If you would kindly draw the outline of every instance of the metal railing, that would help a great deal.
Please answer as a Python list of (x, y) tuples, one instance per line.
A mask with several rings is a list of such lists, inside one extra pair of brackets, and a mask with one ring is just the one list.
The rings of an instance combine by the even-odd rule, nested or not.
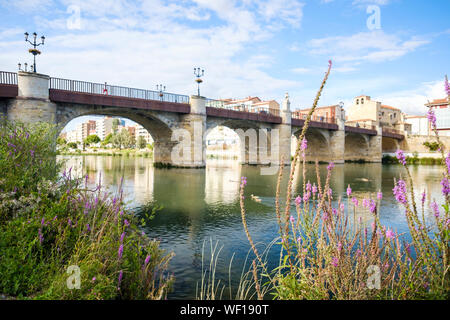
[(141, 89), (133, 88), (96, 83), (58, 78), (51, 77), (50, 80), (50, 89), (53, 89), (69, 91), (85, 93), (106, 95), (139, 99), (150, 100), (157, 100), (166, 102), (183, 103), (189, 104), (189, 96), (177, 94)]
[(276, 116), (280, 116), (280, 112), (279, 110), (271, 109), (267, 108), (269, 107), (250, 106), (243, 104), (239, 104), (227, 103), (227, 101), (210, 99), (206, 99), (206, 107), (209, 107), (218, 108), (236, 111), (243, 112), (251, 113), (268, 114)]
[(17, 73), (13, 72), (0, 71), (0, 84), (17, 85)]
[[(336, 120), (335, 118), (322, 116), (312, 115), (311, 120), (312, 121), (328, 123), (336, 124)], [(307, 114), (292, 113), (292, 118), (295, 119), (306, 120), (307, 116)]]

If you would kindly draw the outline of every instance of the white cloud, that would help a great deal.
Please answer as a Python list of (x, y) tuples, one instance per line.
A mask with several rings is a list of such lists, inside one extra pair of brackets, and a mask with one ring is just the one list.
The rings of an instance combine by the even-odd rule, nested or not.
[(371, 5), (369, 4), (378, 5), (386, 5), (391, 1), (389, 0), (354, 0), (352, 4), (355, 5), (361, 5), (366, 4)]
[[(83, 2), (64, 0), (64, 6), (80, 5), (82, 30), (67, 30), (67, 19), (69, 15), (64, 8), (44, 17), (38, 16), (36, 20), (40, 30), (47, 30), (47, 40), (37, 61), (38, 70), (53, 76), (126, 86), (153, 89), (156, 83), (163, 83), (170, 92), (193, 94), (196, 88), (192, 68), (199, 66), (205, 68), (205, 75), (201, 90), (207, 96), (213, 98), (258, 95), (265, 99), (281, 99), (276, 95), (299, 83), (270, 76), (265, 70), (273, 61), (269, 53), (263, 54), (253, 51), (256, 42), (270, 38), (274, 34), (266, 27), (268, 21), (278, 26), (298, 23), (291, 20), (292, 16), (286, 14), (276, 15), (285, 9), (278, 5), (284, 1), (271, 0), (266, 3), (271, 7), (261, 15), (253, 8), (261, 8), (253, 1), (242, 2), (220, 0), (216, 1), (196, 0), (192, 2), (173, 1), (168, 4), (158, 0), (149, 0), (138, 2), (123, 0)], [(23, 41), (7, 39), (0, 41), (0, 70), (16, 70), (18, 62), (30, 62), (31, 58), (26, 52)], [(200, 27), (191, 21), (216, 19), (212, 25)], [(16, 28), (0, 32), (0, 39), (20, 31)]]
[(310, 54), (315, 55), (324, 55), (331, 56), (334, 61), (341, 62), (361, 62), (365, 61), (372, 62), (382, 62), (395, 59), (403, 56), (430, 42), (430, 40), (413, 37), (405, 40), (396, 35), (384, 33), (381, 29), (376, 31), (362, 32), (347, 36), (338, 36), (315, 39), (310, 40), (307, 44)]
[(427, 82), (423, 83), (417, 87), (409, 90), (405, 90), (398, 92), (393, 92), (389, 94), (376, 97), (375, 100), (380, 101), (385, 104), (397, 107), (407, 114), (416, 115), (424, 115), (428, 109), (424, 105), (429, 101), (446, 97), (443, 80), (437, 80), (435, 81)]

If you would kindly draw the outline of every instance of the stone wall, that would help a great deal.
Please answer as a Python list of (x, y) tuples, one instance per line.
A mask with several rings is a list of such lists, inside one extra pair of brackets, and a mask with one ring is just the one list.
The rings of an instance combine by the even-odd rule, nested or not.
[[(435, 136), (425, 136), (413, 135), (409, 135), (399, 143), (399, 148), (407, 152), (411, 152), (426, 153), (430, 150), (422, 144), (427, 141), (432, 142), (436, 141)], [(450, 150), (450, 137), (446, 136), (441, 136), (440, 140), (444, 145), (446, 150)]]

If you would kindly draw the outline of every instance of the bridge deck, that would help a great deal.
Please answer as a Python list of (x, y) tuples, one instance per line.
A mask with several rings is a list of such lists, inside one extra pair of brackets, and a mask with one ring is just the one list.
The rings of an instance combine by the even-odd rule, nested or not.
[(76, 92), (68, 91), (64, 90), (50, 89), (49, 93), (51, 102), (68, 103), (95, 105), (125, 108), (132, 108), (156, 111), (162, 111), (182, 113), (190, 113), (190, 105), (185, 103), (179, 103), (163, 101), (142, 99), (108, 95)]
[(0, 84), (0, 98), (15, 98), (18, 94), (18, 86), (13, 84)]
[[(335, 131), (339, 129), (338, 125), (334, 123), (325, 122), (317, 121), (310, 121), (309, 123), (309, 127), (316, 128), (320, 128), (324, 129), (331, 130)], [(305, 122), (305, 120), (296, 118), (292, 118), (291, 121), (291, 125), (294, 126), (299, 127), (303, 127)]]
[(366, 128), (349, 126), (345, 126), (345, 132), (357, 133), (370, 135), (372, 136), (376, 136), (377, 134), (377, 130), (370, 129)]
[(281, 117), (277, 116), (267, 113), (260, 113), (240, 111), (213, 107), (206, 107), (206, 115), (211, 116), (225, 118), (245, 120), (249, 120), (256, 121), (272, 123), (282, 123)]

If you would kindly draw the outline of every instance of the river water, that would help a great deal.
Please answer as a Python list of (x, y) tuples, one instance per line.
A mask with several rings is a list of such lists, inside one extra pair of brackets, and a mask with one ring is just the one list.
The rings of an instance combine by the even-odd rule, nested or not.
[[(247, 176), (246, 199), (247, 221), (251, 235), (261, 250), (278, 236), (278, 226), (274, 212), (277, 175), (262, 175), (260, 167), (239, 165), (238, 161), (209, 160), (205, 169), (157, 169), (152, 166), (152, 158), (99, 156), (72, 156), (63, 158), (67, 161), (65, 166), (80, 177), (87, 174), (89, 183), (95, 186), (101, 174), (102, 184), (115, 191), (123, 178), (123, 189), (129, 207), (138, 212), (144, 207), (158, 205), (163, 207), (146, 227), (146, 231), (149, 236), (160, 240), (162, 248), (176, 253), (170, 264), (170, 270), (176, 277), (174, 292), (169, 295), (169, 299), (187, 299), (196, 297), (196, 285), (200, 283), (202, 270), (202, 249), (205, 263), (209, 261), (211, 243), (221, 249), (215, 274), (227, 284), (230, 278), (234, 288), (240, 277), (243, 265), (250, 247), (242, 226), (239, 203), (239, 186), (241, 176)], [(408, 231), (403, 209), (396, 203), (392, 193), (394, 179), (406, 174), (404, 168), (398, 165), (366, 164), (352, 164), (335, 165), (331, 181), (334, 200), (341, 196), (345, 199), (347, 184), (351, 185), (353, 195), (361, 201), (370, 196), (374, 199), (379, 189), (384, 193), (379, 214), (381, 223), (401, 233)], [(442, 166), (410, 166), (418, 201), (419, 193), (427, 191), (427, 205), (432, 200), (442, 201), (440, 194), (440, 182), (442, 175)], [(316, 181), (315, 165), (309, 163), (306, 167), (306, 180)], [(302, 176), (300, 168), (294, 178), (296, 196), (302, 189)], [(268, 256), (270, 266), (276, 265), (280, 252), (272, 249)], [(371, 213), (366, 208), (357, 214), (365, 220), (371, 220)], [(325, 181), (326, 165), (320, 165), (321, 181)], [(282, 191), (286, 189), (288, 168), (284, 174)], [(260, 198), (260, 202), (252, 200), (251, 194)], [(223, 298), (230, 298), (228, 291), (224, 291)], [(229, 272), (231, 259), (231, 277)]]

